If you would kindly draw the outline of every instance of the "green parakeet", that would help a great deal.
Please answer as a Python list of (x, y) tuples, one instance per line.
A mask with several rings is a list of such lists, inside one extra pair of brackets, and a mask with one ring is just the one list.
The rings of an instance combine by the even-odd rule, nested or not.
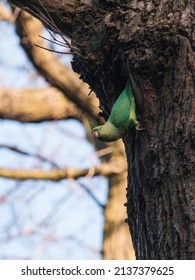
[(107, 121), (104, 125), (93, 128), (92, 133), (94, 137), (101, 141), (108, 142), (115, 141), (121, 138), (125, 134), (127, 130), (133, 126), (139, 125), (138, 124), (136, 113), (136, 108), (135, 99), (133, 95), (130, 79), (128, 79), (125, 89), (122, 92), (114, 104), (109, 117)]

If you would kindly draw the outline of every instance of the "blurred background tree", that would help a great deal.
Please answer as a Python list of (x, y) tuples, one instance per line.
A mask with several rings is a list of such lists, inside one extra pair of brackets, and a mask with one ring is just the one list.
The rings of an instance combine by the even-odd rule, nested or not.
[(1, 35), (0, 56), (1, 65), (0, 72), (0, 115), (1, 119), (0, 128), (0, 227), (1, 259), (134, 259), (134, 254), (128, 229), (125, 220), (126, 216), (124, 204), (126, 200), (125, 193), (127, 175), (124, 156), (124, 148), (120, 141), (113, 144), (105, 145), (95, 143), (90, 134), (91, 126), (103, 122), (99, 115), (98, 102), (95, 96), (71, 69), (71, 56), (68, 47), (68, 39), (47, 32), (35, 18), (17, 9), (11, 10), (6, 1), (2, 1), (0, 8), (0, 31)]

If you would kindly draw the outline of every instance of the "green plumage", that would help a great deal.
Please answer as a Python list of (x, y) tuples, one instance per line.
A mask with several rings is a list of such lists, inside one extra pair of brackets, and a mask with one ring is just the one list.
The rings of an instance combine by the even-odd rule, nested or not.
[(138, 124), (136, 113), (136, 107), (131, 85), (130, 80), (128, 80), (125, 88), (119, 96), (115, 103), (114, 104), (110, 115), (107, 121), (104, 125), (95, 127), (92, 131), (94, 137), (101, 141), (109, 142), (118, 140), (120, 138), (125, 134), (127, 130), (131, 128), (133, 126)]

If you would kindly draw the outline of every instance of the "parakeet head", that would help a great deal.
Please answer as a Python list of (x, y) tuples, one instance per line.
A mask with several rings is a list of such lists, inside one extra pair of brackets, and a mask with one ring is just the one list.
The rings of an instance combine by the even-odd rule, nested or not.
[(102, 125), (103, 126), (98, 126), (94, 128), (93, 127), (92, 133), (94, 137), (95, 138), (101, 141), (105, 141), (104, 139), (106, 135), (105, 136), (104, 126)]
[(94, 137), (95, 138), (99, 140), (100, 141), (106, 142), (110, 142), (115, 140), (119, 138), (117, 134), (115, 132), (114, 126), (107, 122), (107, 123), (101, 126), (96, 126), (98, 127), (93, 128), (92, 133)]

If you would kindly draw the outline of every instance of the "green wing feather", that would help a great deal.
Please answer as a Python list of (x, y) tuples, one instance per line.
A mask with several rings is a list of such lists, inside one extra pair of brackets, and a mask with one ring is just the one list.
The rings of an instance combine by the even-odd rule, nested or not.
[(128, 81), (125, 88), (120, 95), (113, 106), (110, 116), (108, 120), (109, 121), (116, 127), (119, 128), (124, 127), (129, 118), (130, 112), (131, 102), (132, 96), (133, 98), (132, 90), (130, 82), (130, 80), (128, 80)]

